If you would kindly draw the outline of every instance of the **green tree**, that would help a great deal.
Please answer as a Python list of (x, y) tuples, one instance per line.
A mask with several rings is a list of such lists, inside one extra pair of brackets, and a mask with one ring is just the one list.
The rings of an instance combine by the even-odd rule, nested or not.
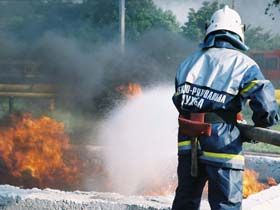
[(205, 32), (205, 25), (206, 21), (210, 20), (210, 19), (212, 15), (219, 7), (218, 3), (219, 2), (215, 1), (211, 3), (209, 2), (203, 2), (203, 4), (201, 8), (199, 8), (196, 12), (192, 7), (190, 10), (188, 14), (188, 21), (182, 26), (183, 34), (188, 38), (195, 41), (200, 41), (204, 38)]
[(273, 7), (279, 7), (280, 3), (280, 0), (271, 0), (270, 4), (269, 2), (267, 7), (266, 10), (267, 12), (271, 7), (275, 6)]
[(132, 38), (137, 38), (146, 31), (155, 28), (159, 28), (164, 29), (168, 31), (172, 31), (176, 32), (180, 30), (179, 25), (176, 20), (176, 18), (171, 11), (164, 11), (161, 9), (156, 7), (152, 0), (137, 1), (135, 0), (127, 0), (126, 7), (126, 14), (127, 22), (128, 36)]
[[(205, 35), (205, 23), (210, 19), (212, 14), (221, 6), (216, 1), (211, 3), (209, 2), (204, 2), (201, 8), (196, 11), (191, 8), (188, 14), (188, 21), (182, 27), (184, 35), (188, 38), (192, 40), (197, 42), (202, 41)], [(269, 31), (265, 31), (262, 27), (255, 27), (249, 26), (245, 34), (246, 43), (251, 49), (258, 50), (265, 50), (276, 49), (280, 47), (280, 40), (279, 36), (273, 36)]]
[[(39, 0), (19, 1), (0, 1), (0, 20), (2, 20), (1, 30), (14, 35), (18, 38), (23, 40), (28, 39), (33, 41), (47, 31), (51, 31), (68, 36), (73, 36), (84, 40), (95, 41), (106, 41), (114, 39), (119, 35), (119, 2), (115, 0), (85, 0), (80, 3), (73, 3), (76, 1), (54, 0)], [(169, 11), (164, 11), (156, 7), (152, 0), (126, 0), (126, 22), (127, 38), (132, 39), (136, 39), (145, 32), (153, 28), (161, 28), (170, 31), (179, 31), (179, 26), (174, 15)]]
[(280, 37), (279, 35), (273, 36), (269, 31), (265, 31), (262, 27), (251, 27), (249, 24), (248, 29), (245, 33), (245, 41), (248, 46), (253, 50), (271, 50), (280, 48)]
[(275, 19), (273, 12), (274, 14), (273, 9), (274, 8), (278, 8), (280, 12), (280, 0), (271, 0), (270, 4), (269, 2), (266, 8), (265, 9), (265, 14), (270, 16), (271, 18), (272, 16), (272, 20), (276, 20)]
[[(152, 0), (126, 0), (126, 25), (127, 37), (130, 39), (136, 39), (140, 36), (145, 32), (153, 28), (160, 28), (164, 29), (168, 31), (179, 31), (179, 25), (176, 20), (176, 17), (169, 11), (164, 11), (156, 7)], [(85, 18), (89, 18), (90, 21), (93, 27), (97, 27), (105, 29), (109, 27), (111, 29), (110, 33), (118, 31), (119, 22), (119, 5), (118, 1), (114, 0), (100, 1), (96, 0), (92, 0), (85, 3), (83, 6), (87, 10)]]

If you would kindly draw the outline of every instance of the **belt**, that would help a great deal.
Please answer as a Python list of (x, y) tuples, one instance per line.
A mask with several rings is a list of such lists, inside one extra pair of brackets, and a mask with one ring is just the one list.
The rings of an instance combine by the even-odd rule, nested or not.
[[(236, 113), (222, 112), (206, 112), (204, 118), (204, 122), (207, 123), (213, 124), (214, 123), (223, 123), (236, 124)], [(183, 115), (185, 118), (189, 119), (191, 118), (187, 115)]]
[(237, 120), (236, 117), (236, 113), (222, 112), (223, 113), (209, 112), (207, 113), (205, 113), (205, 119), (204, 117), (205, 122), (212, 123), (223, 123), (236, 124)]

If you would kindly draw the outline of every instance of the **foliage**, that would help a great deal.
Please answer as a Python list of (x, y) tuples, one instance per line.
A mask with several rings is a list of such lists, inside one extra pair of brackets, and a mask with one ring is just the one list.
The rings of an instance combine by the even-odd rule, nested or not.
[(272, 5), (277, 6), (280, 4), (280, 0), (272, 0), (272, 2), (268, 5)]
[[(280, 154), (280, 148), (279, 146), (275, 146), (273, 145), (260, 142), (256, 144), (249, 143), (245, 143), (243, 144), (245, 152), (246, 151), (255, 152), (272, 153), (276, 154)], [(280, 126), (279, 124), (274, 126), (271, 129), (278, 131), (280, 131)]]
[(210, 20), (210, 19), (212, 15), (219, 7), (218, 3), (219, 2), (215, 1), (211, 3), (209, 2), (203, 2), (203, 6), (199, 9), (196, 12), (192, 7), (190, 10), (188, 14), (188, 21), (182, 26), (183, 32), (184, 35), (188, 38), (195, 41), (200, 41), (203, 39), (205, 32), (205, 25), (206, 21)]
[(169, 31), (175, 31), (173, 32), (179, 31), (179, 25), (176, 21), (176, 17), (173, 15), (171, 11), (165, 11), (165, 12), (161, 9), (156, 7), (152, 0), (139, 1), (131, 0), (127, 0), (126, 7), (126, 11), (127, 27), (129, 30), (129, 36), (137, 38), (138, 37), (145, 31), (149, 30), (153, 28), (161, 28), (166, 29)]
[[(211, 16), (220, 6), (217, 1), (211, 2), (213, 3), (208, 2), (204, 2), (202, 7), (196, 11), (192, 7), (188, 14), (188, 21), (182, 27), (184, 35), (188, 38), (194, 41), (198, 42), (203, 40), (205, 33), (205, 25), (206, 21), (210, 19)], [(280, 47), (280, 35), (273, 36), (269, 31), (265, 31), (262, 27), (255, 27), (249, 26), (245, 34), (246, 43), (251, 49), (256, 50), (267, 50), (276, 49)]]
[[(256, 144), (249, 143), (245, 143), (243, 144), (244, 148), (245, 151), (256, 152), (273, 153), (275, 153), (280, 154), (280, 147), (264, 143), (260, 142)], [(251, 119), (252, 113), (253, 113), (251, 109), (250, 109), (248, 105), (246, 105), (242, 111), (242, 115), (243, 114), (245, 118), (248, 123), (249, 124), (253, 124), (252, 120)], [(272, 126), (271, 129), (278, 131), (280, 131), (280, 124), (279, 124)]]
[(244, 150), (246, 151), (255, 152), (268, 153), (279, 154), (280, 152), (280, 148), (277, 146), (272, 145), (263, 143), (251, 144), (253, 143), (244, 143), (243, 146), (244, 146)]
[(280, 12), (280, 0), (270, 0), (273, 2), (268, 3), (267, 8), (265, 10), (265, 14), (271, 16), (272, 16), (273, 21), (275, 18), (273, 17), (273, 13), (270, 11), (274, 8), (273, 7), (277, 8), (278, 6)]
[(248, 26), (248, 30), (245, 33), (246, 44), (253, 50), (271, 50), (280, 48), (280, 36), (278, 35), (274, 36), (268, 31), (263, 31), (265, 30), (261, 27), (254, 27)]
[[(114, 39), (118, 37), (119, 25), (119, 3), (115, 0), (109, 0), (101, 1), (97, 0), (83, 1), (80, 3), (75, 3), (70, 1), (52, 0), (42, 0), (32, 1), (27, 2), (25, 1), (10, 1), (0, 2), (0, 19), (4, 20), (1, 24), (1, 30), (23, 40), (33, 40), (41, 36), (47, 31), (52, 31), (67, 36), (80, 38), (84, 40), (95, 41), (106, 41)], [(126, 28), (128, 38), (135, 39), (141, 35), (146, 31), (156, 27), (165, 29), (169, 31), (179, 31), (179, 26), (174, 15), (169, 11), (164, 11), (156, 7), (152, 0), (144, 0), (140, 1), (134, 0), (126, 0)]]

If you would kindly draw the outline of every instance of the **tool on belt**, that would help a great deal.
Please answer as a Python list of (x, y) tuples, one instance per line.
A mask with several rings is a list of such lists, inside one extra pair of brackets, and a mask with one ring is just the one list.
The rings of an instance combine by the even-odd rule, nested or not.
[(211, 134), (211, 124), (207, 123), (204, 122), (205, 113), (191, 113), (189, 117), (185, 117), (181, 115), (180, 115), (178, 119), (179, 123), (179, 133), (186, 136), (190, 137), (191, 143), (191, 176), (195, 177), (197, 176), (198, 168), (198, 138), (201, 136), (210, 136)]

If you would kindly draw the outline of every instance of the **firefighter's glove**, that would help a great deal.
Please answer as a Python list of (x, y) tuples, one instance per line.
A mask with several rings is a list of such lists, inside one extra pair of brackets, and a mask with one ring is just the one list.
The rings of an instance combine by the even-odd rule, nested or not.
[[(242, 113), (240, 111), (238, 114), (237, 112), (236, 120), (237, 118), (237, 123), (246, 124), (247, 124), (247, 122), (244, 117)], [(241, 138), (242, 142), (245, 142), (254, 144), (258, 143), (257, 141), (250, 139), (247, 138), (241, 134)]]

